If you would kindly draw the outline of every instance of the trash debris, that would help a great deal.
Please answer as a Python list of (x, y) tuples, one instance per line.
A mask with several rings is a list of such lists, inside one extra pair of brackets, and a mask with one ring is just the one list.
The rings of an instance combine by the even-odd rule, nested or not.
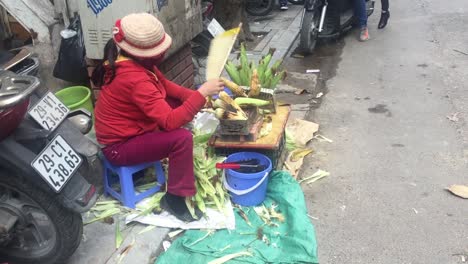
[(417, 214), (418, 214), (418, 210), (414, 208), (412, 208), (413, 211)]
[(320, 73), (320, 69), (308, 69), (307, 68), (306, 73)]
[(289, 159), (290, 161), (295, 162), (300, 161), (298, 160), (302, 159), (309, 154), (313, 152), (313, 150), (312, 149), (304, 148), (299, 148), (301, 149), (297, 149), (291, 152)]
[(165, 252), (166, 251), (170, 248), (170, 247), (172, 243), (169, 241), (165, 241), (167, 240), (163, 241), (162, 245)]
[(285, 131), (286, 145), (286, 150), (291, 151), (297, 148), (297, 146), (293, 137), (292, 137), (290, 132), (289, 132), (287, 128)]
[(155, 228), (157, 226), (151, 225), (149, 225), (143, 229), (139, 232), (138, 231), (138, 235), (140, 235), (144, 233), (148, 232)]
[(261, 138), (266, 136), (269, 135), (273, 128), (272, 116), (266, 116), (264, 119), (260, 133), (259, 137)]
[(254, 210), (260, 218), (266, 225), (271, 226), (279, 226), (278, 224), (272, 221), (272, 220), (276, 220), (280, 222), (284, 222), (286, 220), (285, 219), (284, 215), (279, 212), (278, 212), (274, 209), (278, 206), (277, 205), (273, 205), (269, 208), (268, 209), (265, 205), (261, 205), (263, 206), (254, 207)]
[(133, 239), (133, 241), (122, 250), (117, 257), (117, 263), (121, 263), (122, 261), (127, 255), (134, 245), (135, 243), (135, 239)]
[(171, 239), (175, 237), (181, 233), (185, 231), (186, 230), (180, 229), (178, 230), (176, 230), (168, 233), (168, 235)]
[(453, 185), (446, 189), (449, 191), (453, 194), (459, 197), (466, 199), (468, 199), (468, 186), (466, 185)]
[(209, 236), (213, 234), (214, 232), (213, 230), (209, 230), (204, 236), (200, 238), (188, 245), (188, 247), (190, 247), (200, 242), (205, 239)]
[(248, 218), (247, 214), (239, 207), (241, 206), (237, 207), (238, 211), (238, 213), (244, 220), (247, 224), (248, 225), (252, 227), (252, 225), (249, 219)]
[(323, 92), (319, 92), (316, 96), (315, 98), (317, 98), (317, 99), (322, 97), (323, 96)]
[(293, 119), (287, 126), (288, 130), (296, 143), (300, 146), (304, 146), (314, 137), (314, 133), (316, 133), (317, 132), (319, 128), (319, 124), (317, 124), (313, 122), (308, 121), (299, 119)]
[(84, 223), (84, 225), (85, 225), (98, 221), (102, 220), (110, 216), (112, 216), (121, 212), (121, 209), (117, 207), (114, 206), (114, 208), (111, 208), (106, 210), (100, 214), (96, 216), (97, 217)]
[(458, 122), (459, 120), (458, 116), (460, 113), (461, 112), (458, 112), (451, 114), (447, 116), (447, 119), (453, 122)]
[(319, 220), (319, 218), (318, 217), (314, 217), (308, 214), (307, 215), (308, 217), (314, 220)]
[(304, 148), (299, 148), (292, 150), (289, 154), (284, 164), (286, 170), (290, 172), (294, 179), (296, 179), (301, 168), (303, 164), (304, 158), (313, 151), (312, 149)]
[(295, 95), (299, 95), (303, 94), (306, 90), (304, 89), (297, 89), (294, 93)]
[(225, 263), (230, 260), (236, 258), (244, 256), (252, 256), (252, 254), (251, 253), (247, 251), (242, 251), (244, 252), (240, 252), (226, 255), (222, 257), (216, 259), (209, 262), (207, 263), (210, 264), (221, 264)]
[(310, 184), (319, 180), (330, 175), (330, 173), (326, 171), (319, 169), (312, 175), (302, 179), (299, 181), (298, 182), (300, 183), (305, 182), (308, 184)]
[(455, 49), (452, 50), (454, 51), (464, 55), (468, 56), (468, 53), (466, 53), (462, 51)]
[(333, 140), (330, 139), (320, 134), (316, 134), (318, 135), (314, 136), (314, 139), (316, 139), (320, 142), (326, 142), (333, 143)]
[(115, 247), (116, 249), (120, 248), (121, 245), (123, 241), (123, 237), (120, 228), (120, 223), (118, 217), (117, 220), (115, 223)]
[(347, 210), (346, 209), (346, 205), (342, 205), (341, 207), (340, 205), (340, 209), (343, 211)]
[(304, 55), (296, 53), (291, 56), (294, 58), (300, 58), (300, 59), (304, 58)]

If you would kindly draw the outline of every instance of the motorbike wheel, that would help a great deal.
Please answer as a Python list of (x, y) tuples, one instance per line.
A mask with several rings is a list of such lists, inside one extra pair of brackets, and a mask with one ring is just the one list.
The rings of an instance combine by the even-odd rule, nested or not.
[(309, 12), (304, 10), (305, 13), (303, 18), (301, 27), (300, 32), (300, 37), (299, 50), (304, 53), (309, 54), (313, 52), (315, 48), (317, 41), (318, 35), (318, 31), (320, 16), (320, 12), (318, 11)]
[(306, 0), (288, 0), (291, 4), (296, 5), (303, 5), (305, 1)]
[[(2, 171), (0, 174), (0, 214), (8, 214), (16, 216), (18, 220), (9, 234), (5, 235), (0, 233), (0, 237), (4, 239), (0, 240), (0, 263), (6, 262), (11, 263), (63, 263), (73, 254), (79, 245), (82, 237), (83, 225), (81, 215), (77, 213), (69, 211), (57, 203), (52, 192), (44, 192), (19, 175), (10, 174)], [(4, 240), (6, 236), (8, 240)]]
[(275, 5), (275, 1), (273, 0), (248, 0), (246, 4), (246, 12), (251, 15), (254, 16), (265, 16), (269, 14), (273, 9)]

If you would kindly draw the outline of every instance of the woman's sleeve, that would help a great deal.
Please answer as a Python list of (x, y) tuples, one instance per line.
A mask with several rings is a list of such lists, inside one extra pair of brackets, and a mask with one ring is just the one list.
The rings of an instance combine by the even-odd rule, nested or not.
[(156, 76), (157, 76), (159, 80), (166, 89), (167, 96), (178, 100), (182, 102), (186, 101), (189, 98), (195, 93), (199, 93), (197, 91), (186, 88), (175, 83), (165, 78), (165, 77), (159, 70), (155, 69)]
[(191, 93), (183, 102), (179, 107), (173, 109), (166, 101), (161, 92), (151, 81), (143, 81), (136, 84), (131, 96), (134, 103), (151, 119), (156, 122), (161, 130), (170, 131), (181, 127), (191, 121), (204, 105), (205, 103), (205, 98), (198, 92)]

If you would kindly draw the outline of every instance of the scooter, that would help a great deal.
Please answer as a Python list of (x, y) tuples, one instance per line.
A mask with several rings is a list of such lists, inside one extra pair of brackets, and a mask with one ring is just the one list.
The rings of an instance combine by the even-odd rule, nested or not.
[[(326, 0), (306, 0), (304, 3), (304, 10), (301, 23), (299, 46), (300, 51), (307, 54), (313, 52), (319, 39), (333, 39), (341, 36), (351, 29), (355, 20), (353, 1), (339, 0), (335, 0), (334, 6), (330, 6), (330, 1)], [(374, 0), (366, 0), (367, 16), (370, 16), (374, 10)]]
[[(5, 69), (24, 69), (19, 61), (24, 62), (27, 57), (22, 60), (16, 59), (16, 63), (8, 63), (0, 71), (0, 263), (63, 263), (72, 255), (80, 243), (83, 229), (81, 213), (88, 211), (94, 204), (97, 198), (96, 187), (87, 181), (93, 175), (100, 175), (101, 166), (98, 157), (99, 147), (84, 136), (92, 127), (91, 115), (83, 110), (71, 111), (52, 93), (40, 85), (38, 77), (28, 75), (29, 71), (23, 71), (21, 76)], [(75, 120), (76, 124), (69, 120)]]
[(272, 11), (275, 6), (275, 0), (246, 0), (246, 11), (249, 15), (256, 16), (264, 16), (268, 15)]

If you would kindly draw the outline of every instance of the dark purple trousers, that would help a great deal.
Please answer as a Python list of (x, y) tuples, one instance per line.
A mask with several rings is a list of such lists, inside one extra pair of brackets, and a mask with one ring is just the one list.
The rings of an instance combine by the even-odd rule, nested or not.
[(103, 153), (110, 163), (119, 166), (128, 166), (157, 161), (165, 158), (169, 158), (168, 192), (172, 194), (185, 197), (195, 195), (196, 191), (193, 164), (193, 138), (191, 132), (182, 128), (167, 132), (152, 132), (137, 136), (121, 143), (117, 143), (103, 148)]

